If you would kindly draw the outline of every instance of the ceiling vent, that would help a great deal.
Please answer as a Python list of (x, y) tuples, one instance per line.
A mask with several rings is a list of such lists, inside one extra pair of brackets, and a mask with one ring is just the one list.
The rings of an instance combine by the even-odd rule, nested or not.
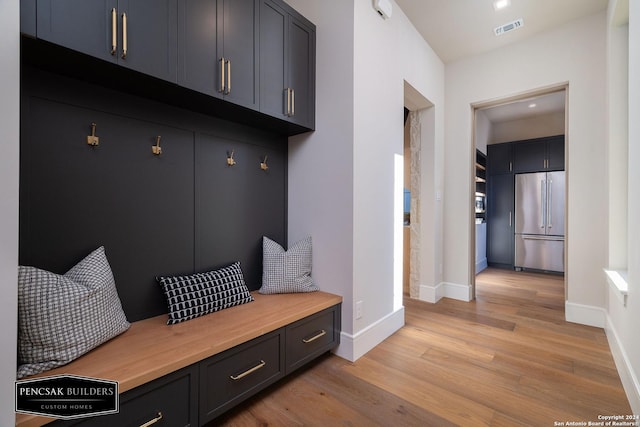
[(519, 18), (519, 19), (497, 27), (494, 30), (495, 35), (498, 36), (502, 35), (508, 32), (521, 28), (524, 24), (523, 18)]

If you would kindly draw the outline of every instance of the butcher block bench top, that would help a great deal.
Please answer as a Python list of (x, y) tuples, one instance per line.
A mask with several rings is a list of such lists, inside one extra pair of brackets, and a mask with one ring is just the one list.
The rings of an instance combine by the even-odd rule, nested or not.
[[(133, 322), (126, 332), (101, 345), (67, 365), (42, 373), (37, 376), (68, 374), (118, 381), (120, 394), (222, 352), (342, 302), (341, 296), (319, 291), (307, 293), (263, 295), (252, 291), (255, 301), (226, 309), (173, 325), (167, 325), (167, 314)], [(51, 418), (17, 413), (16, 426), (27, 427), (41, 426), (55, 420)]]

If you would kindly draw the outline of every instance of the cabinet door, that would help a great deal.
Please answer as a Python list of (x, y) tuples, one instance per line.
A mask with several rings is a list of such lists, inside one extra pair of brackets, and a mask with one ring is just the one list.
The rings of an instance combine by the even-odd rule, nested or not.
[(177, 0), (120, 0), (118, 9), (120, 30), (119, 56), (118, 63), (123, 66), (161, 79), (173, 82), (177, 82)]
[(117, 16), (112, 14), (112, 10), (117, 10), (117, 0), (37, 0), (37, 37), (44, 40), (111, 62), (117, 62), (116, 56), (111, 54), (113, 33), (113, 20), (118, 20)]
[(564, 136), (559, 136), (559, 137), (549, 140), (547, 144), (548, 161), (548, 165), (547, 169), (550, 171), (560, 171), (565, 169), (565, 149)]
[(37, 6), (37, 37), (74, 50), (162, 79), (176, 82), (177, 28), (177, 0), (161, 0), (39, 0)]
[(546, 143), (543, 141), (537, 140), (535, 141), (514, 143), (513, 148), (513, 171), (516, 173), (536, 172), (545, 170), (546, 162)]
[(253, 109), (258, 109), (258, 55), (257, 50), (258, 44), (258, 30), (259, 0), (218, 0), (218, 56), (223, 57), (225, 61), (226, 84), (224, 95), (225, 99), (236, 104)]
[(183, 0), (179, 2), (178, 21), (178, 85), (212, 96), (221, 97), (221, 79), (219, 67), (219, 59), (217, 53), (217, 23), (218, 19), (217, 4), (215, 0)]
[(488, 183), (489, 191), (488, 199), (487, 226), (488, 237), (487, 235), (488, 250), (487, 259), (490, 264), (498, 264), (506, 266), (513, 266), (513, 252), (514, 246), (513, 239), (514, 189), (514, 174), (503, 174), (490, 176)]
[(288, 71), (286, 63), (287, 33), (288, 14), (277, 4), (270, 0), (263, 0), (261, 4), (260, 19), (260, 111), (274, 117), (287, 119), (285, 108), (285, 91), (288, 79)]
[(501, 144), (492, 144), (487, 146), (487, 168), (490, 175), (509, 173), (512, 171), (511, 147), (511, 143), (503, 143)]
[(289, 86), (292, 90), (290, 116), (292, 122), (313, 129), (315, 124), (315, 30), (299, 19), (291, 15), (289, 22), (289, 50), (288, 54), (289, 70)]

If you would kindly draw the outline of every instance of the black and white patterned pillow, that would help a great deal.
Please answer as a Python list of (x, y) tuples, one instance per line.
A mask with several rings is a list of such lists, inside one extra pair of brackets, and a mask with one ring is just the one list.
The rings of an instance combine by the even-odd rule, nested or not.
[(245, 283), (240, 263), (237, 262), (229, 266), (213, 271), (184, 276), (169, 276), (157, 278), (167, 298), (169, 312), (167, 324), (171, 325), (230, 307), (254, 301)]
[(113, 275), (105, 254), (104, 247), (100, 247), (87, 256), (64, 275), (60, 275), (33, 267), (19, 266), (18, 283), (18, 378), (36, 374), (68, 363), (103, 343), (127, 330), (130, 325), (126, 318), (116, 289)]
[(258, 293), (265, 294), (311, 292), (319, 290), (311, 277), (312, 263), (312, 245), (311, 236), (294, 244), (286, 252), (280, 244), (264, 236), (263, 239), (263, 268), (262, 285)]

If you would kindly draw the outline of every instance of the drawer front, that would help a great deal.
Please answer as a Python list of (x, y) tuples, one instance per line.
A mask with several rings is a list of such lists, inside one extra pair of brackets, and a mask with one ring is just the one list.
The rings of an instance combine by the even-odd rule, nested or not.
[(200, 363), (200, 423), (204, 424), (284, 376), (284, 330), (280, 329), (229, 350), (219, 355), (214, 356)]
[(198, 425), (197, 400), (197, 366), (193, 365), (138, 387), (125, 393), (120, 396), (119, 414), (90, 417), (76, 420), (54, 422), (50, 426), (107, 427), (119, 426), (126, 427), (137, 427), (153, 420), (157, 420), (152, 427), (193, 427)]
[(339, 344), (340, 330), (340, 305), (337, 305), (305, 318), (286, 327), (286, 368), (288, 373), (296, 369), (321, 354), (333, 348)]

